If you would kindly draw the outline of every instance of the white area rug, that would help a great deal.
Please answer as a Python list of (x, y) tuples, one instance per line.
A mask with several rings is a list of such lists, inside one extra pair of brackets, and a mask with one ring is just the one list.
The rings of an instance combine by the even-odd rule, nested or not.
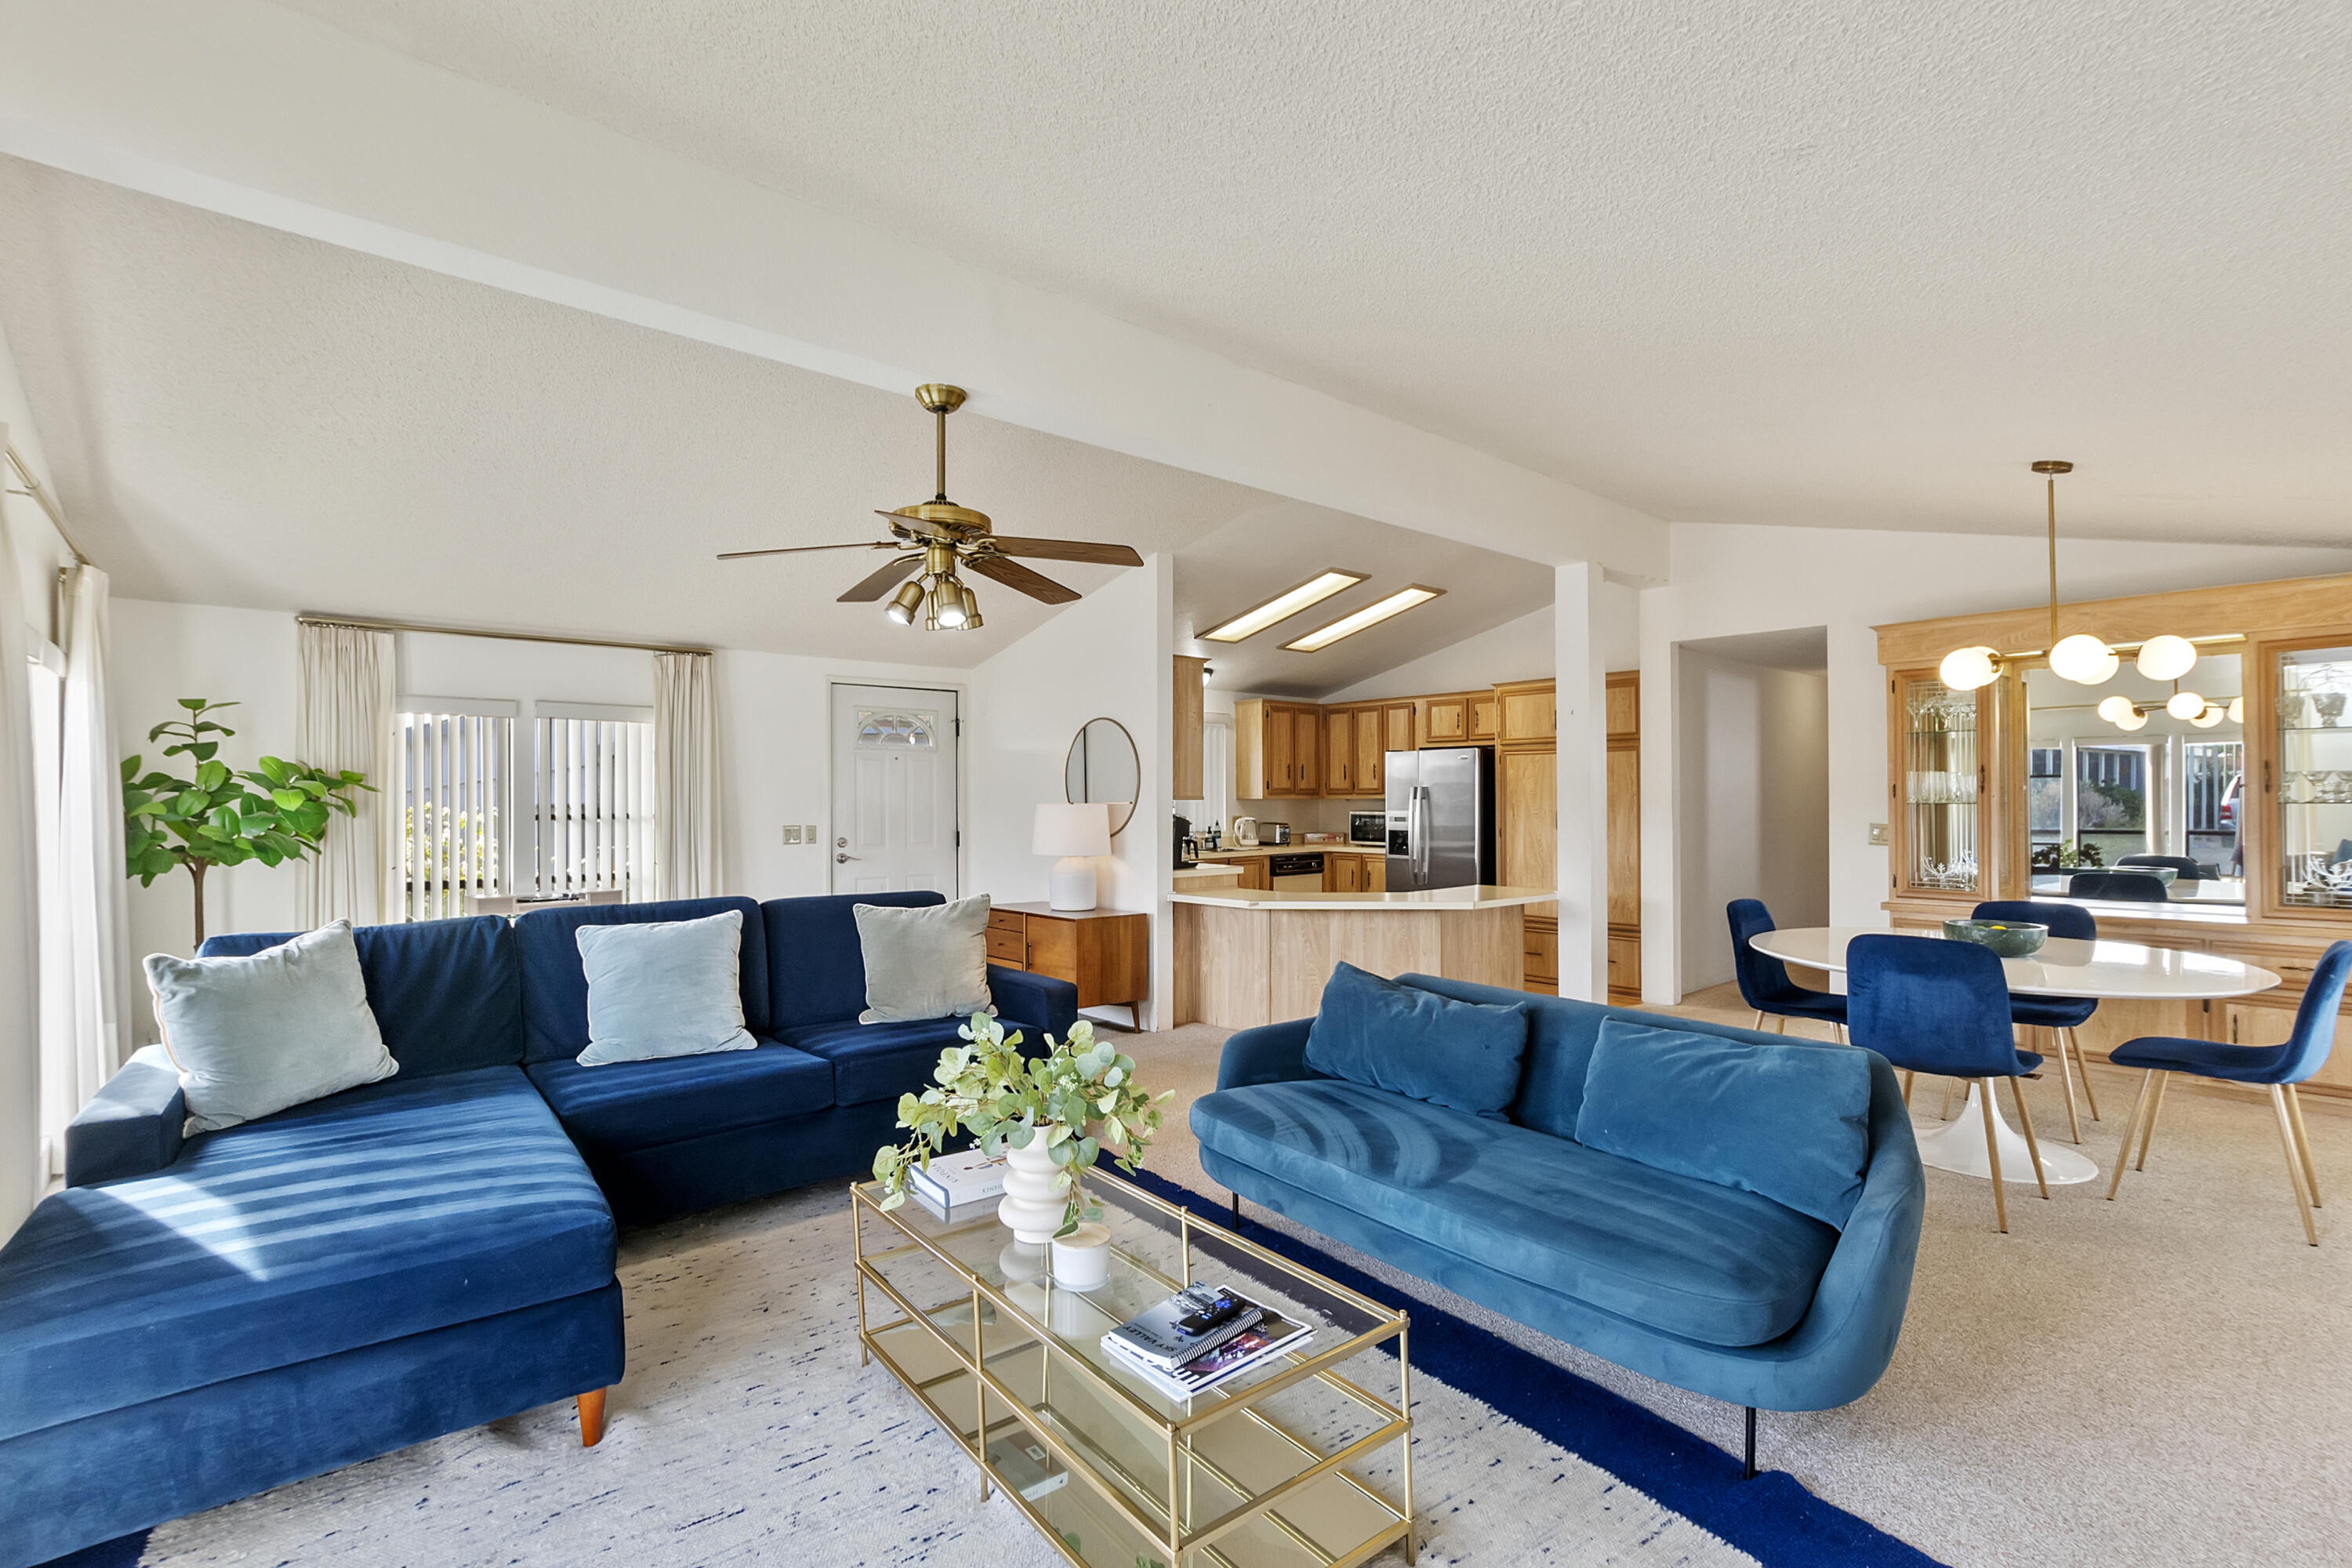
[[(568, 1403), (495, 1423), (157, 1528), (142, 1561), (157, 1568), (215, 1564), (499, 1565), (565, 1568), (589, 1563), (1046, 1568), (1064, 1560), (1002, 1495), (980, 1501), (977, 1468), (880, 1364), (858, 1365), (845, 1197), (821, 1187), (636, 1234), (625, 1240), (621, 1274), (628, 1319), (628, 1373), (613, 1394), (604, 1443), (583, 1451)], [(1727, 1564), (1754, 1560), (1477, 1399), (1415, 1373), (1415, 1498), (1427, 1564)]]

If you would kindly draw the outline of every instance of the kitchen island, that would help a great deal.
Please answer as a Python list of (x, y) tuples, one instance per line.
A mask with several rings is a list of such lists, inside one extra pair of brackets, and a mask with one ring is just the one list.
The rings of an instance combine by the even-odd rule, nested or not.
[(1557, 900), (1552, 889), (1486, 885), (1397, 893), (1232, 889), (1172, 893), (1174, 1022), (1202, 1022), (1234, 1029), (1314, 1015), (1333, 965), (1342, 961), (1384, 977), (1416, 972), (1517, 989), (1523, 984), (1526, 910)]

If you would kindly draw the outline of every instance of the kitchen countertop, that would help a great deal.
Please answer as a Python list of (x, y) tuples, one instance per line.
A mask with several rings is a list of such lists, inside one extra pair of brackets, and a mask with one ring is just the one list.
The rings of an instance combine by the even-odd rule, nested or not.
[(1384, 846), (1376, 844), (1332, 843), (1307, 843), (1296, 840), (1286, 846), (1224, 847), (1218, 849), (1200, 851), (1202, 862), (1244, 859), (1279, 854), (1328, 853), (1370, 855), (1385, 855)]
[(1212, 878), (1228, 878), (1241, 874), (1239, 867), (1204, 862), (1192, 867), (1178, 868), (1172, 871), (1172, 878), (1179, 882)]
[(1550, 902), (1559, 898), (1557, 890), (1492, 885), (1479, 885), (1447, 889), (1385, 893), (1230, 889), (1195, 893), (1177, 892), (1171, 894), (1171, 902), (1236, 909), (1277, 909), (1288, 910), (1447, 910), (1498, 909)]

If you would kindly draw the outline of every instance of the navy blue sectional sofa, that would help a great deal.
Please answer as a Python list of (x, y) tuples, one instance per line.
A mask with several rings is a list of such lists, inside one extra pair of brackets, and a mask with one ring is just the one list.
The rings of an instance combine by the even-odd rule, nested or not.
[[(1421, 975), (1404, 975), (1402, 984), (1460, 1001), (1527, 1007), (1528, 1044), (1507, 1120), (1494, 1120), (1323, 1075), (1306, 1065), (1311, 1018), (1246, 1030), (1226, 1041), (1216, 1091), (1195, 1101), (1191, 1113), (1205, 1173), (1233, 1192), (1523, 1323), (1662, 1382), (1748, 1406), (1751, 1466), (1754, 1409), (1825, 1409), (1860, 1398), (1887, 1367), (1903, 1322), (1924, 1210), (1925, 1182), (1911, 1126), (1892, 1068), (1869, 1052), (1866, 1159), (1851, 1212), (1835, 1226), (1752, 1192), (1587, 1147), (1574, 1136), (1600, 1031), (1609, 1018), (1756, 1044), (1756, 1095), (1770, 1095), (1771, 1052), (1800, 1048), (1781, 1037)], [(1780, 1125), (1789, 1144), (1806, 1136), (1801, 1106)], [(1709, 1131), (1693, 1119), (1691, 1148), (1708, 1152)]]
[[(68, 1190), (46, 1198), (0, 1252), (0, 1568), (16, 1568), (286, 1482), (571, 1396), (598, 1398), (624, 1372), (623, 1310), (615, 1267), (615, 1227), (862, 1173), (894, 1129), (898, 1096), (920, 1087), (959, 1021), (858, 1026), (865, 981), (852, 905), (939, 903), (936, 892), (774, 900), (710, 900), (557, 910), (356, 931), (367, 994), (399, 1075), (249, 1123), (184, 1140), (178, 1076), (155, 1047), (128, 1063), (68, 1130)], [(757, 1049), (581, 1068), (587, 993), (572, 934), (582, 922), (695, 919), (730, 908), (744, 912), (743, 1003)], [(1076, 990), (1066, 982), (992, 967), (991, 988), (1009, 1027), (1064, 1037), (1076, 1017)], [(252, 953), (287, 939), (280, 932), (213, 938), (207, 955)], [(602, 1409), (583, 1404), (583, 1438)]]

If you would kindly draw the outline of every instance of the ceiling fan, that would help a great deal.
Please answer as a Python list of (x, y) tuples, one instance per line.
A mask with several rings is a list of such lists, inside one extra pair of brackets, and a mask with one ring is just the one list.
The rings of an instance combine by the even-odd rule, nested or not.
[(1018, 563), (1014, 556), (1139, 567), (1142, 556), (1127, 545), (997, 535), (987, 514), (950, 502), (946, 493), (946, 419), (967, 400), (966, 391), (952, 385), (927, 384), (916, 389), (917, 401), (936, 418), (937, 492), (932, 500), (878, 512), (892, 537), (887, 540), (722, 552), (720, 560), (842, 549), (891, 551), (893, 559), (841, 595), (838, 603), (868, 603), (891, 595), (886, 612), (897, 623), (912, 626), (919, 616), (926, 629), (977, 629), (983, 622), (972, 589), (959, 576), (959, 566), (1053, 605), (1076, 601), (1080, 594)]

